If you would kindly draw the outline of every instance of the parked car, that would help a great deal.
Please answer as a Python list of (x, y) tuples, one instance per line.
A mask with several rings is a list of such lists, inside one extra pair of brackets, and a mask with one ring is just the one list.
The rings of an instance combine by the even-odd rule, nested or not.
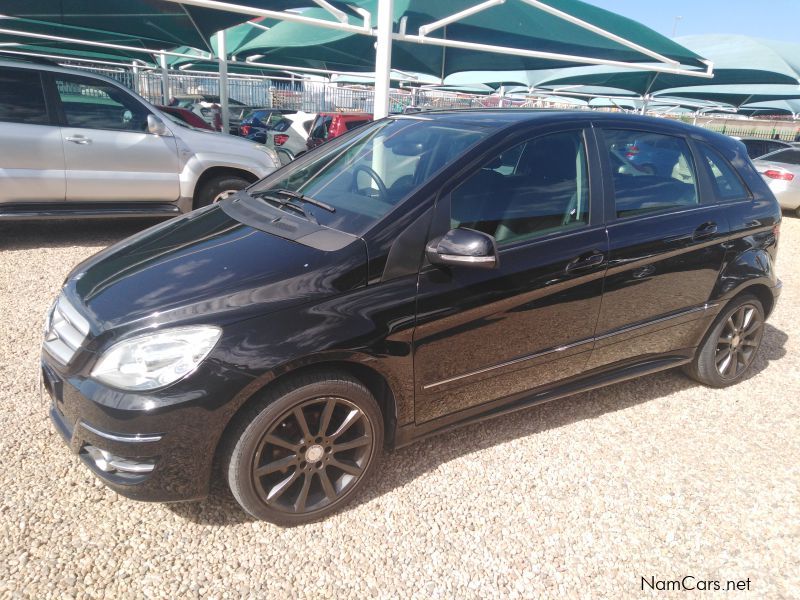
[(297, 111), (285, 109), (262, 109), (250, 110), (239, 124), (238, 134), (244, 137), (249, 136), (252, 127), (259, 128), (268, 129), (281, 120), (284, 115), (295, 113)]
[(320, 113), (316, 118), (310, 129), (307, 141), (307, 148), (312, 149), (353, 129), (357, 128), (366, 124), (373, 119), (372, 115), (367, 113)]
[(177, 119), (185, 124), (200, 129), (213, 130), (213, 128), (203, 119), (193, 112), (188, 109), (172, 106), (155, 105), (159, 110), (167, 116)]
[(782, 208), (793, 211), (800, 217), (800, 147), (795, 148), (783, 149), (770, 153), (754, 161), (755, 167), (765, 180), (776, 197)]
[(669, 139), (664, 140), (660, 137), (645, 136), (627, 144), (624, 149), (624, 154), (628, 161), (641, 172), (651, 175), (671, 176), (673, 168), (677, 165), (680, 155), (680, 149), (675, 147)]
[[(192, 94), (173, 97), (174, 106), (190, 110), (199, 116), (218, 132), (222, 130), (221, 102), (219, 96), (204, 94)], [(229, 131), (230, 135), (237, 135), (239, 131), (239, 126), (242, 119), (255, 108), (234, 99), (228, 98)]]
[(780, 140), (756, 138), (737, 138), (746, 146), (748, 155), (751, 159), (755, 159), (778, 150), (793, 147), (792, 143)]
[[(777, 201), (738, 143), (722, 135), (675, 122), (632, 115), (519, 110), (438, 112), (386, 118), (349, 132), (220, 203), (155, 227), (76, 266), (46, 319), (41, 375), (52, 400), (50, 415), (69, 446), (104, 483), (126, 497), (162, 501), (197, 499), (207, 495), (213, 472), (222, 474), (242, 507), (253, 516), (287, 526), (319, 519), (348, 503), (371, 477), (384, 447), (398, 447), (452, 427), (679, 365), (696, 380), (716, 388), (735, 384), (747, 375), (782, 287), (775, 270), (781, 215)], [(678, 156), (668, 175), (634, 175), (611, 168), (608, 151), (645, 138)], [(682, 161), (691, 175), (673, 176)]]
[(182, 125), (113, 80), (89, 73), (45, 64), (0, 59), (0, 207), (0, 220), (51, 217), (88, 217), (173, 216), (213, 202), (271, 173), (281, 163), (273, 150), (248, 141)]
[(298, 112), (286, 116), (269, 129), (263, 131), (265, 139), (264, 143), (278, 151), (283, 151), (282, 156), (286, 156), (292, 159), (303, 154), (307, 151), (306, 141), (311, 127), (315, 120), (316, 115), (312, 113)]

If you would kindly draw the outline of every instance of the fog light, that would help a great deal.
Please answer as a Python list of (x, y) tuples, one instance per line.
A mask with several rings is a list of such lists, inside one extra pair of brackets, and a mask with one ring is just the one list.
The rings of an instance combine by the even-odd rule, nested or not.
[(152, 472), (155, 466), (155, 459), (130, 459), (117, 456), (109, 452), (87, 444), (83, 449), (90, 457), (100, 471), (111, 473), (117, 473), (146, 474)]

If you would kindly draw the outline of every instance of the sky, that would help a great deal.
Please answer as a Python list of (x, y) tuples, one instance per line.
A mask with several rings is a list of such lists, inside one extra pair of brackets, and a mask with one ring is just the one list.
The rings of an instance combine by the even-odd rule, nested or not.
[(769, 0), (762, 2), (738, 0), (583, 0), (589, 3), (633, 19), (671, 38), (676, 22), (675, 16), (683, 17), (677, 23), (677, 36), (688, 35), (722, 33), (741, 34), (756, 37), (800, 43), (800, 0)]

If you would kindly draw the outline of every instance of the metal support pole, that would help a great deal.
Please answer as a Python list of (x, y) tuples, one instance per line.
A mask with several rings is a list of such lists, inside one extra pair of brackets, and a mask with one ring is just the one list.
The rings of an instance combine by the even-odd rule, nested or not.
[(163, 105), (168, 105), (170, 100), (169, 81), (169, 74), (167, 64), (167, 58), (165, 53), (159, 53), (159, 60), (161, 68), (162, 82), (162, 97)]
[(132, 72), (132, 84), (133, 90), (137, 93), (139, 93), (139, 70), (138, 66), (136, 62), (131, 62)]
[(389, 113), (389, 95), (391, 68), (391, 60), (393, 25), (393, 0), (379, 0), (377, 22), (377, 40), (375, 74), (375, 88), (373, 112), (375, 119), (385, 118)]
[(229, 132), (229, 118), (230, 116), (228, 107), (229, 103), (228, 94), (228, 76), (227, 65), (226, 34), (224, 30), (217, 33), (217, 53), (219, 60), (220, 90), (219, 94), (222, 124), (222, 132), (228, 134)]

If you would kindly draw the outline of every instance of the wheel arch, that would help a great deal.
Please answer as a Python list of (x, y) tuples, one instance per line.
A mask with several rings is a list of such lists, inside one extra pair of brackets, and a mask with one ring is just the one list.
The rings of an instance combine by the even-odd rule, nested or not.
[(256, 175), (249, 171), (237, 168), (224, 166), (212, 166), (203, 171), (195, 184), (192, 197), (192, 204), (196, 209), (197, 205), (198, 195), (208, 181), (215, 177), (227, 175), (238, 176), (246, 179), (249, 183), (253, 183), (259, 179)]
[(230, 415), (218, 439), (214, 453), (214, 464), (218, 465), (222, 450), (231, 432), (235, 427), (238, 417), (270, 390), (282, 383), (316, 372), (328, 372), (333, 371), (350, 376), (365, 385), (375, 398), (383, 416), (384, 434), (384, 442), (387, 447), (394, 446), (397, 420), (397, 405), (396, 396), (386, 376), (377, 370), (361, 362), (337, 358), (320, 358), (310, 362), (305, 362), (273, 371), (257, 380), (244, 391), (245, 397), (242, 401), (241, 394), (235, 410)]

